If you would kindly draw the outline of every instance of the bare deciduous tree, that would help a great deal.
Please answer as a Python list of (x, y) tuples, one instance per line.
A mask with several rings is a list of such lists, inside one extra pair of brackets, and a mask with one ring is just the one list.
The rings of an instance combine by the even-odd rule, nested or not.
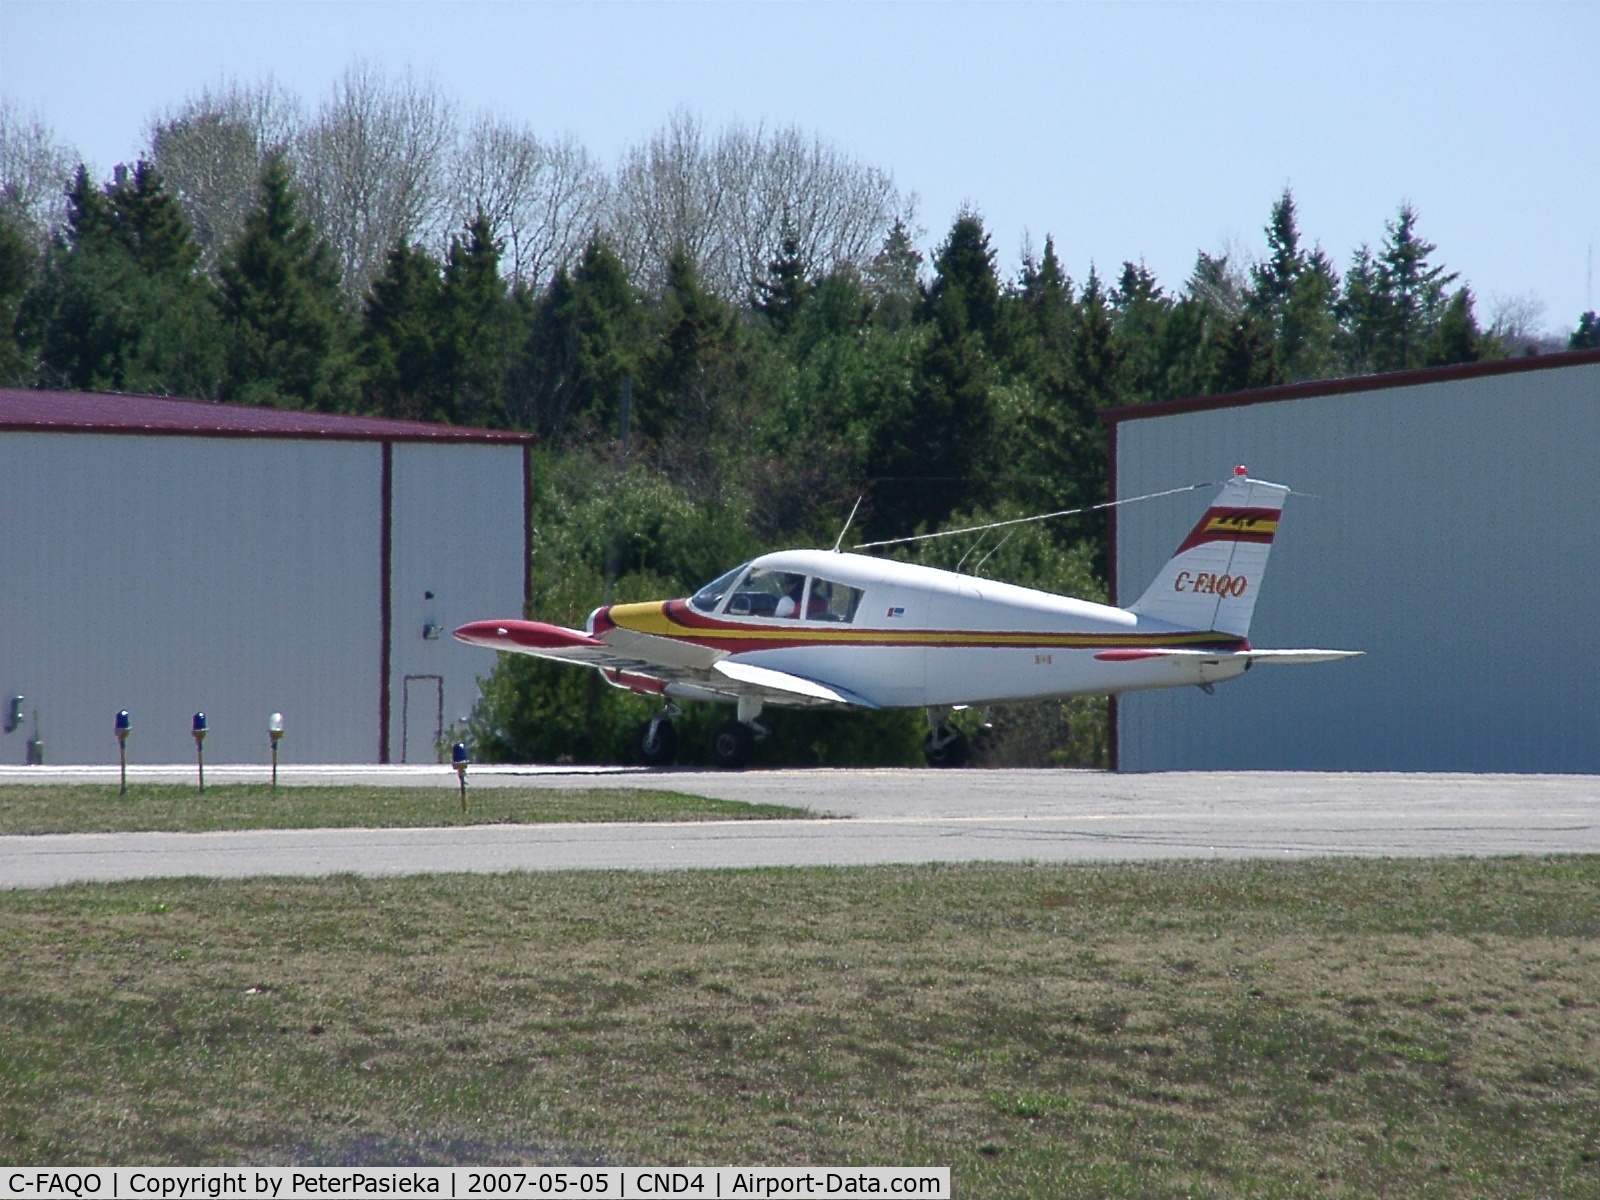
[(709, 140), (696, 117), (680, 110), (652, 139), (628, 152), (619, 167), (608, 213), (608, 232), (637, 282), (654, 289), (662, 284), (667, 258), (678, 247), (690, 253), (707, 283), (730, 300), (747, 301), (775, 258), (786, 233), (794, 235), (809, 272), (825, 272), (845, 263), (865, 267), (901, 212), (901, 200), (889, 174), (856, 162), (828, 144), (791, 126), (774, 132), (734, 125)]
[(720, 254), (722, 185), (698, 118), (681, 109), (648, 141), (627, 151), (618, 167), (606, 221), (609, 238), (636, 284), (656, 291), (665, 283), (667, 262), (674, 251), (681, 248), (702, 268)]
[(486, 115), (475, 120), (457, 151), (451, 171), (452, 226), (458, 229), (481, 212), (488, 218), (493, 236), (502, 246), (502, 267), (513, 283), (542, 288), (558, 269), (571, 263), (597, 226), (608, 183), (582, 146), (570, 137), (544, 142), (524, 127), (512, 126)]
[(267, 156), (291, 145), (304, 118), (298, 100), (269, 79), (255, 86), (243, 86), (234, 80), (206, 89), (149, 126), (150, 156), (188, 218), (201, 251), (201, 266), (213, 271), (225, 246), (238, 234), (255, 202), (259, 177)]
[(296, 141), (293, 158), (311, 220), (328, 240), (340, 264), (347, 295), (358, 301), (379, 271), (390, 248), (403, 238), (414, 243), (441, 242), (446, 211), (444, 180), (456, 136), (454, 109), (433, 83), (405, 74), (392, 83), (380, 69), (359, 61), (346, 71), (311, 123)]
[(17, 102), (0, 96), (0, 205), (41, 248), (52, 230), (64, 220), (66, 211), (65, 191), (70, 184), (79, 158), (75, 149), (59, 140), (36, 112), (25, 112)]
[(727, 190), (725, 257), (707, 276), (730, 297), (746, 298), (766, 274), (786, 234), (793, 236), (809, 273), (825, 272), (845, 263), (863, 269), (876, 253), (900, 212), (900, 198), (888, 173), (861, 164), (794, 126), (770, 133), (734, 127), (724, 132), (717, 145), (718, 174)]
[(1533, 292), (1523, 295), (1502, 296), (1497, 294), (1491, 300), (1491, 319), (1490, 333), (1501, 341), (1509, 353), (1517, 353), (1545, 349), (1544, 342), (1555, 342), (1554, 348), (1560, 348), (1559, 339), (1552, 339), (1543, 328), (1547, 306)]

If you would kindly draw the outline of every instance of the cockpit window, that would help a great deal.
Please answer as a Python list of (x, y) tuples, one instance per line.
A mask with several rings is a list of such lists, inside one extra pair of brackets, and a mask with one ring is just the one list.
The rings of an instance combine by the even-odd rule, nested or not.
[(863, 594), (862, 589), (814, 577), (811, 581), (806, 613), (807, 619), (845, 623), (852, 623)]
[(739, 584), (728, 602), (726, 615), (793, 618), (799, 615), (802, 602), (805, 579), (804, 574), (781, 571), (755, 566)]
[(746, 568), (742, 565), (708, 584), (690, 598), (689, 603), (699, 611), (709, 614), (714, 613), (727, 593)]

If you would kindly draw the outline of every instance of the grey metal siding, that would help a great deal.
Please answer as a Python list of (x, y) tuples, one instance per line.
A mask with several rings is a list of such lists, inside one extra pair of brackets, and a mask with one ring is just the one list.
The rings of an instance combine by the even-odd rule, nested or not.
[[(520, 446), (400, 444), (393, 447), (393, 530), (390, 760), (432, 761), (432, 747), (405, 746), (406, 677), (440, 676), (443, 684), (444, 722), (447, 729), (469, 713), (478, 696), (477, 678), (493, 669), (494, 656), (451, 639), (450, 630), (470, 620), (521, 616), (524, 576), (523, 452)], [(424, 638), (427, 623), (439, 629), (438, 638)], [(419, 693), (413, 685), (413, 708)]]
[[(130, 762), (173, 762), (193, 758), (190, 717), (197, 708), (208, 713), (207, 759), (216, 762), (262, 762), (268, 758), (267, 715), (280, 709), (286, 716), (285, 761), (370, 761), (377, 746), (379, 478), (377, 443), (3, 432), (0, 436), (0, 480), (4, 480), (5, 514), (0, 521), (0, 691), (25, 695), (28, 713), (38, 708), (48, 762), (115, 763), (112, 715), (123, 706), (133, 711)], [(0, 738), (0, 760), (22, 762), (27, 729)]]
[[(1117, 435), (1118, 495), (1131, 496), (1206, 478), (1221, 480), (1235, 463), (1307, 495), (1290, 496), (1249, 636), (1256, 646), (1362, 648), (1368, 656), (1347, 663), (1257, 669), (1208, 697), (1195, 690), (1128, 695), (1119, 706), (1119, 757), (1124, 770), (1211, 768), (1600, 772), (1600, 536), (1600, 365), (1580, 365), (1534, 372), (1178, 414), (1122, 422)], [(1119, 511), (1116, 554), (1120, 604), (1131, 604), (1206, 505), (1204, 494), (1130, 505)]]

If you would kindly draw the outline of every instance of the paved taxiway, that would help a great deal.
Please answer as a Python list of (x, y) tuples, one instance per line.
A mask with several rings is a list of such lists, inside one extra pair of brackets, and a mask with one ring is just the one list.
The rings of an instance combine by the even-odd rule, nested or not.
[[(581, 824), (414, 829), (88, 834), (0, 837), (0, 887), (44, 887), (68, 882), (195, 875), (217, 877), (580, 869), (654, 869), (986, 861), (1091, 861), (1339, 855), (1390, 856), (1600, 853), (1600, 779), (1584, 776), (1225, 773), (1118, 775), (1077, 771), (814, 770), (729, 773), (538, 768), (473, 768), (472, 787), (655, 787), (729, 799), (786, 803), (837, 816), (826, 820), (679, 823), (663, 825)], [(367, 784), (455, 787), (448, 767), (298, 767), (281, 772), (284, 783)], [(115, 781), (115, 768), (5, 768), (0, 781)], [(208, 768), (215, 782), (264, 777), (262, 768)], [(130, 770), (135, 780), (187, 779), (186, 767)]]

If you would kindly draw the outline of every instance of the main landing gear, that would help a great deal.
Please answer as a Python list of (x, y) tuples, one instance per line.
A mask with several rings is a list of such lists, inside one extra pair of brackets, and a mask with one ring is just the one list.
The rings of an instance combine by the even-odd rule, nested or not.
[(748, 763), (757, 740), (766, 736), (768, 731), (757, 721), (763, 706), (761, 699), (741, 695), (737, 703), (737, 719), (722, 723), (713, 730), (710, 741), (710, 751), (713, 762), (720, 768), (734, 770), (743, 768)]
[(710, 740), (710, 751), (713, 762), (720, 768), (734, 770), (743, 768), (748, 762), (754, 747), (755, 735), (751, 727), (733, 719), (719, 725), (713, 730)]
[[(767, 731), (756, 719), (763, 707), (758, 700), (740, 699), (737, 719), (724, 722), (713, 729), (709, 743), (710, 756), (716, 767), (733, 770), (747, 766), (757, 740), (767, 735)], [(636, 748), (638, 758), (645, 766), (660, 767), (670, 765), (676, 758), (679, 738), (672, 719), (682, 714), (676, 705), (670, 704), (640, 728), (637, 737)]]
[(970, 758), (970, 744), (965, 734), (948, 723), (946, 711), (938, 708), (928, 708), (927, 713), (930, 730), (923, 742), (923, 750), (926, 762), (930, 767), (943, 768), (963, 767)]

